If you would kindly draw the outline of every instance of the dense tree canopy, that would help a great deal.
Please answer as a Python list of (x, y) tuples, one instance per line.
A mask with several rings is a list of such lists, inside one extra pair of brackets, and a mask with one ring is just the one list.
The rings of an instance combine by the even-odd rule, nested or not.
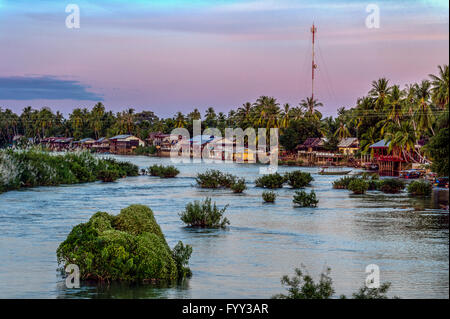
[[(362, 153), (368, 153), (370, 145), (382, 139), (389, 140), (391, 149), (399, 149), (412, 154), (417, 151), (415, 147), (419, 141), (433, 141), (427, 149), (427, 156), (436, 162), (449, 151), (433, 149), (444, 144), (448, 136), (449, 84), (449, 74), (448, 65), (440, 66), (436, 75), (432, 74), (420, 82), (407, 85), (403, 88), (383, 78), (372, 82), (372, 86), (367, 95), (357, 99), (356, 105), (348, 109), (344, 107), (339, 108), (337, 116), (324, 118), (318, 109), (323, 106), (321, 102), (311, 98), (302, 99), (297, 105), (281, 104), (275, 97), (261, 96), (253, 103), (247, 102), (226, 114), (217, 112), (210, 106), (203, 115), (197, 108), (187, 114), (178, 111), (172, 118), (159, 118), (151, 111), (137, 112), (132, 108), (116, 113), (107, 110), (102, 103), (97, 103), (90, 111), (86, 108), (75, 108), (66, 119), (59, 111), (55, 113), (47, 107), (37, 110), (26, 106), (19, 116), (9, 109), (0, 108), (0, 145), (9, 145), (15, 135), (40, 138), (52, 136), (70, 136), (76, 139), (107, 137), (119, 134), (132, 134), (142, 138), (147, 138), (150, 132), (159, 132), (169, 133), (175, 128), (186, 128), (193, 134), (193, 120), (202, 120), (202, 128), (219, 128), (223, 134), (226, 127), (255, 128), (280, 128), (280, 144), (288, 151), (292, 151), (308, 137), (327, 137), (326, 148), (333, 150), (341, 139), (347, 137), (356, 137), (360, 139)], [(446, 170), (445, 163), (433, 166), (442, 173)]]

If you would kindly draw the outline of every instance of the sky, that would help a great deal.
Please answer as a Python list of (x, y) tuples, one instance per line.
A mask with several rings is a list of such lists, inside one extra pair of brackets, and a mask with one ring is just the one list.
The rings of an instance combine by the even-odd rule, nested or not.
[[(324, 104), (321, 110), (325, 115), (335, 115), (338, 107), (353, 108), (357, 99), (367, 93), (373, 80), (386, 76), (394, 84), (402, 85), (423, 80), (431, 73), (436, 73), (438, 65), (449, 64), (449, 9), (447, 0), (348, 1), (332, 0), (307, 1), (299, 0), (99, 0), (95, 1), (81, 0), (0, 0), (0, 107), (19, 112), (28, 105), (38, 109), (45, 106), (68, 114), (75, 107), (91, 107), (100, 100), (108, 110), (119, 111), (129, 108), (154, 111), (160, 117), (171, 117), (177, 112), (190, 113), (195, 107), (202, 111), (211, 106), (218, 111), (227, 112), (262, 95), (275, 96), (279, 102), (296, 106), (304, 98), (311, 95), (311, 26), (313, 21), (317, 27), (316, 50), (317, 73), (314, 96)], [(80, 29), (66, 28), (66, 6), (72, 2), (80, 7)], [(380, 8), (380, 28), (367, 28), (365, 21), (369, 13), (365, 9), (371, 2)]]

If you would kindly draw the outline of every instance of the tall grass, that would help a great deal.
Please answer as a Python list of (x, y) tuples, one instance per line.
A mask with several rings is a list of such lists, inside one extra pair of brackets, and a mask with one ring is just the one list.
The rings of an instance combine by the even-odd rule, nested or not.
[(38, 148), (29, 148), (20, 150), (14, 149), (8, 149), (0, 150), (0, 193), (3, 192), (29, 187), (44, 186), (54, 186), (62, 184), (71, 184), (91, 182), (99, 180), (112, 181), (119, 177), (132, 176), (138, 176), (138, 167), (128, 162), (119, 162), (114, 159), (106, 159), (98, 158), (86, 151), (61, 154), (48, 153)]

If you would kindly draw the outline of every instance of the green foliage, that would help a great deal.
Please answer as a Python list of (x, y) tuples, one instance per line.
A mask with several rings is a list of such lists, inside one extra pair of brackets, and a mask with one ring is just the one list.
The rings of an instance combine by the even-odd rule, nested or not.
[(332, 280), (330, 276), (331, 269), (329, 267), (326, 272), (321, 274), (320, 280), (317, 284), (310, 275), (305, 274), (303, 269), (297, 268), (295, 270), (295, 275), (291, 278), (286, 275), (282, 277), (281, 282), (283, 286), (287, 286), (288, 293), (287, 295), (281, 294), (273, 296), (274, 299), (330, 299), (333, 295), (335, 291), (332, 285)]
[(310, 173), (299, 171), (295, 171), (293, 172), (285, 173), (285, 178), (287, 182), (292, 188), (296, 189), (303, 188), (309, 185), (312, 180), (313, 182), (313, 179)]
[(0, 150), (0, 191), (5, 191), (23, 188), (24, 187), (47, 186), (53, 186), (63, 184), (70, 184), (92, 182), (97, 180), (112, 181), (119, 177), (134, 176), (138, 175), (138, 167), (128, 162), (119, 162), (112, 159), (100, 159), (87, 152), (66, 153), (63, 155), (45, 152), (37, 148), (29, 148), (31, 149), (20, 150), (8, 149)]
[(312, 190), (309, 194), (304, 191), (296, 191), (294, 197), (293, 196), (293, 201), (296, 206), (305, 207), (317, 207), (317, 205), (319, 201), (316, 196), (316, 193)]
[(415, 196), (430, 196), (432, 192), (432, 184), (426, 181), (413, 181), (408, 185), (407, 189), (409, 194)]
[(405, 187), (405, 183), (401, 180), (396, 178), (390, 178), (386, 179), (383, 179), (379, 181), (379, 187), (378, 185), (379, 190), (385, 193), (388, 193), (393, 194), (401, 192)]
[(369, 186), (369, 185), (368, 181), (362, 179), (358, 179), (358, 178), (351, 181), (350, 182), (348, 186), (348, 190), (352, 191), (355, 194), (363, 194), (368, 190)]
[(276, 199), (277, 196), (276, 193), (275, 193), (271, 191), (265, 191), (262, 193), (262, 197), (264, 201), (264, 202), (269, 203), (274, 203)]
[(99, 179), (104, 182), (113, 182), (118, 179), (119, 176), (117, 171), (109, 170), (100, 170), (97, 175), (98, 179)]
[[(392, 283), (382, 283), (379, 288), (368, 288), (365, 286), (361, 288), (360, 288), (358, 292), (352, 294), (353, 299), (388, 299), (390, 298), (386, 295), (390, 288), (391, 284)], [(342, 294), (341, 299), (345, 299), (347, 298), (343, 295)], [(398, 299), (398, 297), (393, 297), (393, 299)]]
[(191, 274), (186, 265), (193, 249), (180, 243), (171, 251), (151, 211), (148, 207), (140, 205), (133, 205), (121, 211), (119, 215), (114, 216), (104, 212), (99, 212), (93, 215), (87, 223), (80, 224), (74, 227), (66, 239), (57, 249), (57, 262), (65, 267), (69, 264), (76, 264), (80, 269), (81, 280), (143, 282), (157, 280), (171, 280), (180, 279)]
[(134, 152), (135, 155), (151, 155), (156, 154), (157, 150), (157, 148), (153, 145), (149, 146), (140, 146), (135, 149)]
[(333, 182), (333, 188), (336, 189), (348, 189), (349, 183), (358, 178), (354, 176), (345, 176)]
[(209, 170), (204, 173), (197, 174), (196, 180), (198, 187), (207, 189), (226, 188), (230, 188), (236, 183), (237, 177), (227, 173), (223, 173), (218, 170)]
[(241, 178), (242, 179), (238, 179), (231, 187), (234, 193), (243, 193), (247, 188), (246, 184), (245, 179)]
[[(279, 294), (271, 297), (275, 299), (332, 299), (334, 295), (335, 291), (332, 280), (330, 276), (331, 268), (327, 268), (326, 272), (322, 273), (320, 276), (320, 280), (317, 284), (310, 275), (306, 274), (303, 265), (302, 268), (295, 268), (295, 275), (291, 277), (284, 275), (281, 280), (282, 285), (287, 287), (288, 294)], [(390, 283), (382, 283), (379, 288), (368, 288), (364, 286), (357, 292), (352, 294), (352, 299), (389, 299), (387, 293), (391, 285)], [(341, 295), (339, 299), (347, 299), (346, 295)], [(394, 297), (396, 300), (398, 297)]]
[[(441, 176), (449, 176), (449, 159), (450, 157), (448, 144), (450, 139), (449, 132), (449, 128), (447, 127), (439, 130), (439, 131), (435, 136), (431, 138), (429, 143), (426, 146), (426, 150), (429, 155), (432, 159), (432, 171)], [(447, 122), (448, 120), (448, 112), (447, 114)]]
[(154, 165), (148, 168), (151, 176), (157, 176), (163, 178), (173, 178), (177, 176), (180, 172), (179, 171), (176, 167), (172, 166)]
[(271, 174), (265, 175), (260, 177), (255, 180), (256, 187), (274, 189), (278, 188), (282, 188), (284, 183), (286, 182), (286, 177), (279, 174), (280, 173), (274, 173), (276, 174)]
[(211, 198), (206, 198), (203, 202), (197, 201), (193, 203), (187, 203), (185, 210), (180, 215), (181, 220), (190, 227), (211, 228), (225, 228), (229, 224), (229, 220), (223, 216), (228, 206), (227, 204), (223, 209), (218, 209), (215, 202), (212, 206)]

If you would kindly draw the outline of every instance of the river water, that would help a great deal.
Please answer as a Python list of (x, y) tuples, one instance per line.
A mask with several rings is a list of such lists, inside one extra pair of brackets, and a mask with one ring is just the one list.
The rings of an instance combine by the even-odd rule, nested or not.
[[(435, 199), (409, 198), (406, 193), (391, 195), (375, 192), (356, 196), (345, 190), (332, 190), (332, 182), (340, 176), (319, 176), (316, 168), (300, 168), (313, 174), (312, 187), (316, 192), (320, 201), (317, 208), (294, 208), (292, 202), (293, 190), (286, 187), (277, 191), (278, 197), (275, 204), (262, 204), (261, 189), (255, 188), (253, 182), (259, 175), (259, 166), (244, 164), (224, 164), (186, 163), (176, 165), (182, 173), (175, 179), (161, 179), (147, 176), (131, 177), (107, 184), (99, 183), (27, 189), (0, 194), (0, 298), (269, 298), (275, 294), (284, 292), (279, 279), (302, 264), (315, 278), (329, 266), (336, 293), (349, 295), (364, 284), (366, 266), (372, 264), (379, 265), (381, 282), (389, 281), (393, 284), (389, 295), (404, 298), (449, 298), (449, 213), (439, 208)], [(180, 240), (193, 246), (193, 253), (189, 263), (194, 276), (180, 285), (95, 285), (83, 283), (79, 289), (67, 289), (57, 266), (55, 251), (74, 226), (88, 220), (96, 211), (105, 211), (115, 214), (131, 204), (144, 204), (152, 208), (171, 248)], [(227, 230), (194, 230), (185, 228), (178, 215), (189, 201), (205, 199), (209, 195), (220, 207), (230, 204), (225, 214), (232, 223)], [(249, 188), (244, 194), (234, 194), (228, 190), (202, 190), (195, 187), (195, 175), (209, 168), (218, 169), (246, 178)], [(134, 163), (143, 168), (156, 163), (171, 164), (169, 159), (142, 157), (116, 157)], [(280, 167), (279, 172), (294, 170), (298, 168)]]

